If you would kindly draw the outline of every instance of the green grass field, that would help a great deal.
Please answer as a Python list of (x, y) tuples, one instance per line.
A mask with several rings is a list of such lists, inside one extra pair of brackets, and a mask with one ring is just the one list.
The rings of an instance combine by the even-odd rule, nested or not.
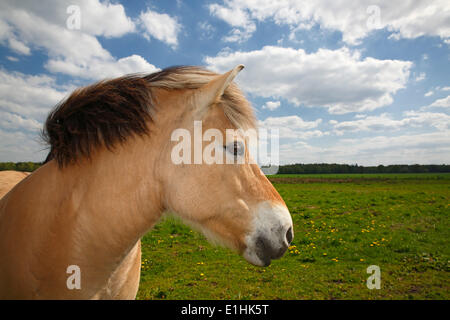
[[(142, 271), (138, 299), (450, 299), (450, 218), (450, 174), (366, 174), (344, 175), (332, 174), (328, 175), (294, 175), (270, 176), (271, 180), (287, 204), (293, 217), (295, 237), (291, 247), (284, 257), (275, 261), (267, 268), (254, 267), (230, 250), (209, 245), (202, 235), (171, 218), (164, 219), (142, 239), (143, 256)], [(369, 265), (378, 265), (381, 270), (381, 289), (368, 290), (366, 283), (369, 274), (365, 271)]]

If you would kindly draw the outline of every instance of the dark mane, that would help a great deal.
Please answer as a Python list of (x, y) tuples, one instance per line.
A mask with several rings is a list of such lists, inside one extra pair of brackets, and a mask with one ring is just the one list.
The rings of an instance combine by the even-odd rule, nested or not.
[(45, 162), (54, 158), (61, 167), (69, 164), (82, 157), (90, 158), (92, 151), (102, 145), (111, 150), (115, 144), (124, 142), (130, 135), (135, 134), (139, 135), (148, 134), (148, 128), (147, 123), (152, 120), (150, 112), (151, 102), (151, 92), (148, 81), (137, 75), (130, 75), (120, 78), (99, 82), (90, 86), (75, 90), (67, 99), (61, 102), (50, 112), (45, 123), (42, 135), (46, 143), (50, 145), (50, 151)]
[[(155, 108), (152, 97), (152, 88), (180, 89), (185, 88), (193, 89), (198, 88), (209, 82), (216, 74), (200, 67), (184, 66), (177, 66), (147, 75), (130, 75), (110, 80), (101, 81), (89, 86), (77, 89), (66, 99), (61, 102), (51, 111), (46, 120), (42, 133), (43, 140), (51, 147), (45, 162), (55, 159), (60, 168), (75, 162), (81, 158), (90, 158), (93, 151), (102, 146), (112, 150), (118, 143), (122, 143), (132, 135), (142, 135), (149, 134), (149, 125), (152, 121), (152, 112)], [(255, 121), (252, 108), (236, 86), (232, 85), (227, 90), (225, 95), (224, 112), (231, 122), (238, 127), (254, 127)]]

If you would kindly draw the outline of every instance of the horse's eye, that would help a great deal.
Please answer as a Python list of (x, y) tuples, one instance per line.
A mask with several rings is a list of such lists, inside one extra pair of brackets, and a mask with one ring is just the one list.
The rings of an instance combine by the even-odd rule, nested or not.
[(228, 152), (236, 157), (238, 156), (242, 156), (244, 154), (245, 150), (245, 148), (242, 142), (238, 141), (234, 141), (236, 142), (231, 143), (224, 147), (227, 151)]

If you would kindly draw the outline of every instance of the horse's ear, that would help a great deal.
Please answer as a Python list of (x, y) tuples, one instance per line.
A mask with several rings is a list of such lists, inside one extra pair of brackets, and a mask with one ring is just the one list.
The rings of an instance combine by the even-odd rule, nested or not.
[(206, 108), (218, 101), (223, 94), (226, 89), (230, 84), (236, 76), (244, 67), (243, 65), (239, 65), (234, 68), (226, 73), (218, 76), (212, 80), (202, 87), (197, 90), (197, 103), (200, 108)]

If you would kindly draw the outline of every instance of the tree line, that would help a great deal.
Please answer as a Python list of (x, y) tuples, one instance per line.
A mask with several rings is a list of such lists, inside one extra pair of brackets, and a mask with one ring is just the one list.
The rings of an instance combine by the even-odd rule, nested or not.
[(280, 166), (278, 174), (324, 174), (331, 173), (335, 174), (340, 173), (361, 173), (359, 174), (368, 173), (443, 173), (450, 172), (450, 165), (443, 164), (441, 165), (421, 165), (417, 164), (409, 165), (390, 165), (366, 166), (342, 164), (315, 163), (317, 164), (292, 164)]
[(40, 162), (0, 162), (0, 171), (9, 170), (31, 172), (35, 170), (41, 166), (43, 164)]
[[(421, 165), (417, 164), (409, 165), (390, 165), (366, 166), (342, 164), (315, 163), (317, 164), (297, 164), (281, 165), (277, 174), (325, 174), (330, 173), (334, 174), (341, 173), (419, 173), (443, 173), (450, 172), (450, 165), (443, 164), (441, 165)], [(32, 172), (41, 166), (42, 162), (0, 162), (0, 171), (7, 170), (11, 170)]]

